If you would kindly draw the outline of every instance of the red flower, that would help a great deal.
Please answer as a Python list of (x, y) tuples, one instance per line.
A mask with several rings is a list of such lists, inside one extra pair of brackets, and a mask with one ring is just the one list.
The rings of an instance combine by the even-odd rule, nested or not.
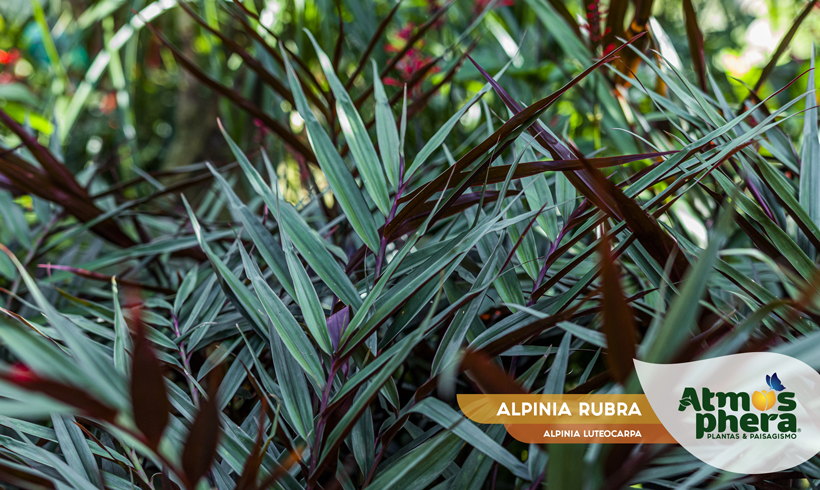
[[(493, 0), (475, 0), (474, 9), (474, 14), (479, 14), (483, 12), (490, 4)], [(505, 7), (514, 5), (514, 0), (498, 0), (495, 4), (494, 8)]]
[[(411, 49), (396, 63), (395, 68), (399, 74), (398, 78), (387, 77), (383, 79), (384, 83), (394, 86), (401, 86), (410, 81), (416, 75), (418, 71), (423, 69), (434, 59), (423, 54), (419, 48), (423, 46), (423, 42), (415, 42), (415, 47)], [(409, 39), (411, 38), (416, 26), (411, 23), (406, 23), (396, 34), (396, 38), (402, 42), (386, 45), (384, 49), (388, 52), (400, 52), (405, 48)], [(425, 72), (426, 77), (441, 70), (437, 67), (432, 67)], [(417, 94), (420, 89), (421, 84), (421, 80), (412, 88), (413, 92)]]
[[(395, 36), (397, 40), (402, 42), (397, 43), (393, 43), (387, 44), (384, 48), (386, 52), (398, 52), (403, 49), (407, 42), (411, 37), (416, 27), (412, 22), (409, 22), (403, 26), (396, 32)], [(419, 44), (423, 44), (420, 41)]]
[(20, 57), (19, 53), (17, 49), (12, 49), (9, 51), (5, 51), (0, 48), (0, 64), (13, 64)]
[[(607, 28), (602, 31), (602, 27), (605, 23), (605, 18), (607, 13), (606, 9), (602, 7), (599, 0), (594, 0), (587, 6), (586, 21), (579, 26), (588, 33), (590, 44), (593, 49), (599, 46), (603, 40), (603, 38), (611, 32), (611, 28)], [(603, 49), (603, 56), (614, 50), (614, 45), (610, 44)]]
[[(417, 72), (425, 68), (433, 59), (424, 55), (418, 49), (411, 49), (396, 65), (396, 69), (400, 74), (401, 82), (395, 85), (401, 85), (413, 79)], [(426, 71), (425, 76), (429, 76), (441, 70), (434, 66)], [(421, 84), (420, 80), (415, 86), (413, 90), (418, 90)], [(391, 82), (385, 80), (386, 83), (391, 84)]]

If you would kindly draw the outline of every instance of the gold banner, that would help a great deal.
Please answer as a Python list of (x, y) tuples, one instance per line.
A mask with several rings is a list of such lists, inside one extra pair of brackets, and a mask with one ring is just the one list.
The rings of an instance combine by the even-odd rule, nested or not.
[(457, 401), (462, 411), (472, 421), (483, 424), (504, 424), (509, 434), (519, 441), (530, 443), (670, 443), (676, 442), (663, 426), (649, 404), (645, 395), (592, 394), (588, 395), (457, 395)]

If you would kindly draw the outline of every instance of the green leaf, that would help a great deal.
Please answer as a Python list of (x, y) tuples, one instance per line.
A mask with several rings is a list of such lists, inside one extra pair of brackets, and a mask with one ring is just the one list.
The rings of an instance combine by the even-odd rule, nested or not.
[[(291, 90), (293, 91), (297, 109), (305, 123), (306, 130), (312, 147), (336, 199), (355, 231), (367, 246), (374, 252), (379, 250), (379, 237), (373, 216), (367, 206), (360, 190), (342, 159), (325, 131), (309, 107), (303, 91), (284, 50), (281, 51), (284, 58)], [(377, 198), (373, 195), (374, 201), (378, 202)]]
[(528, 480), (530, 476), (525, 465), (508, 451), (494, 441), (469, 420), (465, 418), (439, 399), (427, 398), (413, 407), (410, 411), (424, 415), (454, 434), (456, 434), (466, 442), (510, 470), (516, 477)]
[(266, 325), (259, 301), (245, 286), (231, 269), (213, 252), (204, 235), (193, 211), (183, 195), (183, 201), (193, 228), (202, 249), (210, 261), (217, 278), (224, 293), (231, 301), (236, 309), (261, 336), (266, 336)]
[[(452, 116), (445, 122), (427, 142), (415, 157), (407, 172), (406, 170), (405, 180), (409, 179), (442, 144), (452, 130), (469, 108), (485, 95), (491, 89), (491, 85), (487, 83), (468, 101)], [(495, 76), (500, 79), (501, 72)]]
[[(650, 327), (640, 347), (639, 356), (649, 362), (659, 363), (667, 362), (684, 346), (690, 335), (694, 333), (698, 313), (701, 309), (700, 302), (710, 276), (718, 259), (718, 253), (727, 239), (727, 231), (732, 220), (734, 211), (732, 205), (727, 201), (710, 236), (707, 248), (702, 252), (694, 266), (687, 271), (679, 294), (667, 312), (662, 322)], [(733, 192), (732, 198), (743, 196), (740, 192)]]
[(350, 445), (357, 463), (363, 475), (368, 474), (374, 462), (375, 457), (374, 452), (375, 444), (374, 429), (371, 410), (368, 408), (355, 424), (350, 436)]
[(582, 444), (551, 444), (548, 449), (549, 455), (547, 467), (547, 484), (548, 488), (584, 488), (584, 477), (587, 472), (584, 462), (584, 454), (587, 446)]
[(130, 371), (131, 362), (129, 352), (132, 352), (132, 345), (130, 331), (125, 321), (118, 296), (118, 289), (116, 280), (113, 276), (111, 280), (115, 314), (114, 321), (115, 330), (114, 353), (114, 364), (119, 372), (127, 376)]
[(339, 444), (340, 440), (347, 434), (381, 388), (391, 377), (392, 373), (403, 363), (417, 342), (423, 337), (424, 327), (422, 326), (406, 337), (406, 342), (372, 378), (366, 388), (359, 393), (348, 410), (344, 414), (341, 419), (328, 436), (324, 444), (324, 448), (319, 461), (326, 459), (332, 448)]
[(562, 203), (558, 205), (564, 222), (565, 227), (570, 216), (576, 207), (576, 192), (575, 188), (564, 175), (563, 172), (556, 172), (555, 176), (556, 196), (556, 202)]
[(270, 210), (279, 209), (280, 226), (286, 231), (296, 247), (305, 259), (329, 288), (347, 304), (357, 309), (361, 306), (362, 301), (353, 285), (322, 242), (315, 233), (304, 221), (291, 204), (276, 196), (244, 154), (223, 129), (223, 134), (226, 138), (233, 153), (242, 168), (252, 187), (262, 198)]
[[(810, 70), (807, 76), (806, 109), (804, 113), (803, 144), (801, 152), (800, 173), (799, 202), (814, 224), (820, 226), (820, 137), (818, 133), (818, 115), (815, 79), (815, 54), (814, 45), (812, 48)], [(805, 237), (801, 235), (800, 242), (804, 250), (809, 250)]]
[[(366, 128), (352, 100), (337, 76), (332, 63), (316, 41), (311, 32), (306, 29), (304, 31), (312, 43), (336, 101), (337, 114), (341, 128), (364, 182), (365, 187), (379, 209), (385, 216), (389, 213), (391, 205), (383, 170)], [(291, 78), (291, 85), (299, 82)]]
[(179, 315), (181, 307), (182, 307), (189, 296), (196, 288), (198, 277), (198, 269), (194, 266), (184, 278), (176, 294), (173, 307), (173, 311), (175, 315)]
[(314, 339), (322, 350), (328, 354), (332, 354), (333, 349), (323, 308), (311, 281), (303, 265), (294, 252), (292, 244), (286, 232), (282, 231), (281, 235), (289, 269), (293, 278), (296, 292), (296, 299), (301, 309), (306, 324)]
[[(483, 488), (487, 478), (493, 465), (493, 460), (478, 449), (473, 449), (465, 461), (450, 488), (462, 490), (480, 490)], [(494, 442), (501, 443), (506, 435), (506, 431), (503, 425), (499, 424), (489, 425), (486, 433)]]
[(280, 335), (273, 328), (270, 334), (271, 340), (271, 351), (275, 370), (282, 396), (285, 409), (288, 413), (296, 431), (303, 439), (308, 440), (313, 429), (313, 414), (311, 397), (309, 388), (303, 372), (295, 358), (289, 353)]
[[(240, 247), (241, 258), (247, 275), (251, 282), (265, 312), (290, 353), (299, 364), (312, 379), (317, 386), (323, 387), (325, 383), (324, 373), (316, 351), (308, 338), (281, 300), (276, 296), (262, 276), (258, 266), (254, 264), (243, 247)], [(259, 314), (263, 314), (260, 309)]]
[(566, 377), (567, 366), (568, 366), (569, 351), (572, 334), (567, 331), (563, 336), (548, 374), (546, 382), (542, 394), (563, 394)]
[(375, 105), (375, 118), (379, 150), (388, 179), (396, 191), (401, 184), (400, 179), (400, 168), (401, 150), (398, 129), (384, 88), (379, 75), (376, 60), (371, 60), (373, 67), (373, 78)]
[(2, 219), (2, 226), (8, 230), (11, 234), (26, 250), (31, 249), (32, 245), (30, 231), (24, 215), (23, 211), (19, 205), (15, 203), (10, 192), (4, 190), (0, 190), (0, 216)]
[(245, 227), (252, 240), (281, 285), (291, 296), (295, 297), (293, 281), (289, 274), (285, 255), (271, 234), (255, 214), (254, 215), (246, 205), (240, 201), (226, 180), (207, 162), (209, 169), (222, 189), (232, 208)]
[(367, 487), (373, 490), (397, 490), (425, 488), (447, 469), (450, 463), (457, 455), (463, 444), (457, 435), (445, 432), (438, 435), (414, 449), (379, 473), (379, 476)]
[(21, 356), (30, 367), (36, 366), (49, 369), (38, 374), (58, 379), (67, 379), (63, 376), (74, 373), (69, 380), (90, 393), (95, 394), (100, 401), (106, 403), (113, 408), (124, 409), (127, 405), (127, 389), (125, 381), (118, 371), (112, 372), (110, 357), (99, 344), (89, 339), (80, 329), (57, 310), (45, 297), (33, 279), (16, 257), (4, 246), (0, 243), (0, 252), (5, 252), (16, 267), (35, 302), (50, 323), (55, 329), (73, 357), (70, 368), (64, 365), (58, 369), (58, 364), (46, 363), (44, 359), (36, 359), (43, 355), (42, 349), (47, 349), (55, 355), (66, 356), (63, 352), (50, 348), (55, 344), (45, 343), (48, 347), (43, 347), (43, 343), (23, 340), (10, 331), (7, 335), (15, 335), (16, 345), (21, 348), (14, 353)]

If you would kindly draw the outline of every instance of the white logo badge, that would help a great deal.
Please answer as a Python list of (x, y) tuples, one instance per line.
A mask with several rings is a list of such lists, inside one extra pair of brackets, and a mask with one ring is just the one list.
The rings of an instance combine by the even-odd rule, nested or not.
[(772, 353), (745, 353), (679, 364), (653, 364), (635, 360), (636, 373), (652, 408), (674, 439), (696, 457), (714, 467), (735, 473), (756, 474), (783, 471), (805, 462), (820, 451), (820, 374), (803, 362), (788, 356)]

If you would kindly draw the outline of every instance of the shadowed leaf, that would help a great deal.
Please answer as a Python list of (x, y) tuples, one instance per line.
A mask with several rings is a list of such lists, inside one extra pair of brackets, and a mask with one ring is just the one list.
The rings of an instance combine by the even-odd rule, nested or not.
[(145, 437), (149, 447), (156, 450), (169, 419), (170, 406), (167, 397), (165, 382), (160, 363), (157, 359), (146, 338), (143, 325), (138, 319), (135, 323), (135, 331), (133, 345), (131, 376), (131, 397), (135, 424)]
[(633, 312), (624, 298), (619, 276), (619, 269), (612, 257), (607, 238), (600, 241), (599, 250), (601, 255), (602, 275), (603, 330), (607, 341), (607, 359), (613, 378), (620, 383), (623, 384), (633, 369), (633, 360), (636, 356), (636, 335)]
[(704, 43), (702, 34), (697, 21), (697, 15), (691, 0), (683, 0), (683, 6), (688, 43), (689, 43), (690, 54), (698, 80), (699, 87), (705, 92), (707, 91), (707, 85), (706, 62), (704, 54)]
[[(220, 434), (220, 428), (221, 424), (217, 404), (216, 387), (211, 385), (208, 399), (202, 402), (185, 441), (181, 459), (181, 465), (188, 483), (189, 488), (194, 488), (210, 467), (216, 455), (217, 446)], [(217, 378), (211, 377), (210, 382), (215, 382)]]

